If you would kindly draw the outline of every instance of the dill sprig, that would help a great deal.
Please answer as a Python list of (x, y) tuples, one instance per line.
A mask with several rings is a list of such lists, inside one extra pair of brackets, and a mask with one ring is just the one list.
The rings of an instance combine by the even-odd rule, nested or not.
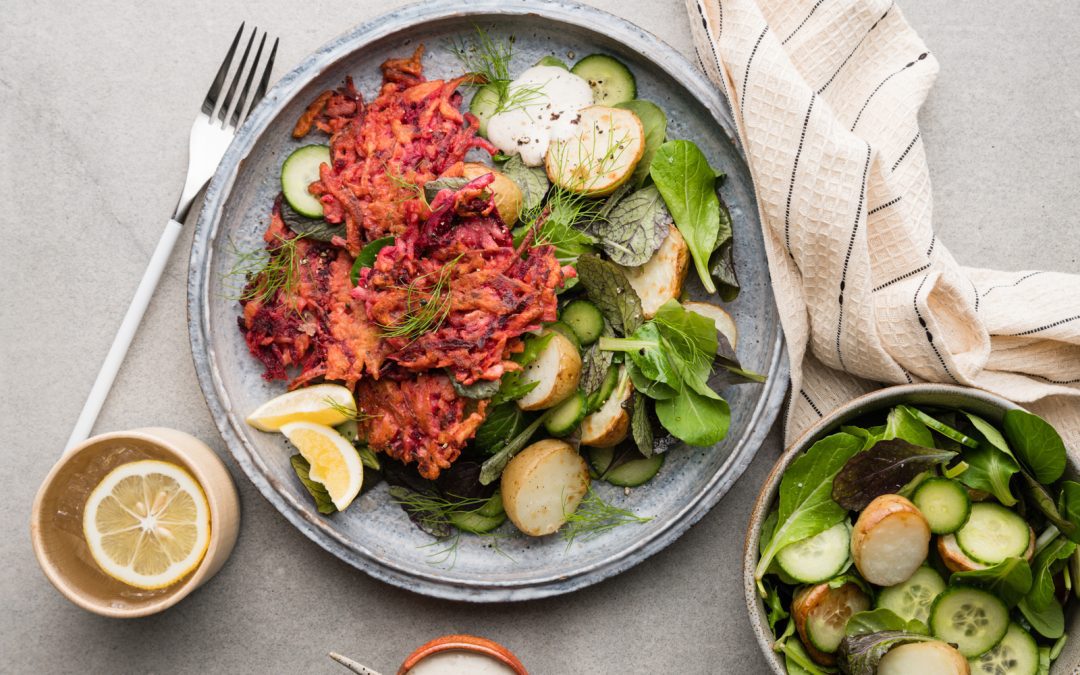
[[(461, 255), (444, 264), (438, 271), (433, 271), (413, 279), (405, 289), (405, 312), (395, 323), (388, 325), (379, 324), (385, 338), (407, 338), (412, 342), (424, 334), (438, 330), (449, 314), (451, 306), (451, 294), (450, 283), (453, 270)], [(438, 275), (429, 290), (423, 290), (423, 280)]]
[(297, 245), (302, 236), (288, 238), (275, 234), (276, 244), (268, 248), (261, 248), (250, 251), (241, 251), (235, 248), (237, 260), (226, 275), (226, 279), (236, 279), (239, 286), (239, 292), (233, 299), (245, 302), (256, 300), (266, 303), (272, 300), (279, 291), (289, 294), (294, 292), (300, 281), (300, 259)]
[(623, 525), (634, 523), (646, 523), (653, 518), (639, 516), (628, 510), (620, 508), (603, 501), (590, 487), (585, 498), (573, 513), (565, 514), (567, 524), (561, 531), (561, 536), (566, 541), (568, 549), (579, 538), (585, 541), (595, 538), (606, 532)]
[(407, 179), (403, 176), (394, 173), (384, 160), (383, 165), (384, 173), (393, 184), (401, 190), (406, 193), (406, 196), (398, 199), (393, 203), (399, 203), (416, 199), (420, 199), (426, 202), (423, 187), (415, 182)]
[[(436, 532), (448, 527), (451, 531), (446, 535), (419, 547), (423, 549), (432, 549), (428, 552), (429, 564), (439, 566), (448, 565), (448, 570), (454, 566), (462, 539), (463, 532), (448, 523), (451, 516), (474, 511), (487, 502), (489, 498), (468, 498), (451, 495), (444, 497), (429, 493), (400, 490), (391, 493), (391, 498), (398, 504), (404, 507), (425, 531)], [(469, 533), (490, 540), (492, 549), (510, 560), (514, 560), (499, 545), (499, 540), (506, 536), (493, 531), (485, 533)]]
[(498, 103), (492, 114), (524, 108), (545, 98), (541, 86), (527, 85), (511, 87), (512, 78), (510, 71), (515, 39), (512, 35), (505, 40), (495, 40), (479, 27), (475, 25), (476, 35), (476, 42), (468, 42), (463, 39), (451, 41), (450, 50), (456, 57), (465, 71), (481, 84), (492, 86), (498, 95)]
[(354, 405), (351, 407), (343, 404), (335, 400), (332, 397), (328, 396), (322, 400), (328, 407), (337, 412), (351, 421), (360, 422), (375, 418), (376, 416), (365, 413)]

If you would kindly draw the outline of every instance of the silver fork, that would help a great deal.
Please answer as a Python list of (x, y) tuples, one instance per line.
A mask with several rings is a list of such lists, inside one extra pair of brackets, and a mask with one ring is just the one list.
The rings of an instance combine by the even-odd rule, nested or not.
[[(182, 229), (183, 222), (196, 195), (210, 179), (242, 122), (263, 97), (268, 85), (278, 45), (276, 38), (265, 62), (255, 90), (251, 92), (267, 41), (267, 33), (263, 32), (249, 67), (248, 60), (259, 30), (253, 29), (223, 98), (223, 90), (244, 32), (244, 24), (241, 24), (203, 102), (191, 130), (189, 145), (189, 162), (186, 180), (175, 210), (156, 247), (68, 441), (65, 452), (88, 437), (114, 381)], [(242, 89), (236, 95), (242, 80)]]

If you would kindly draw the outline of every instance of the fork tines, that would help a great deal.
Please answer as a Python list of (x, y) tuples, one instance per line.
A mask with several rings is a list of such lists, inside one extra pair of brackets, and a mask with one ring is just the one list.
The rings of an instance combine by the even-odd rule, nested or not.
[[(265, 94), (278, 48), (278, 39), (275, 38), (268, 57), (265, 62), (255, 90), (252, 94), (249, 103), (248, 97), (261, 61), (268, 34), (262, 31), (254, 57), (249, 68), (248, 63), (251, 50), (259, 33), (257, 26), (252, 30), (238, 64), (233, 64), (236, 51), (244, 32), (245, 24), (242, 23), (235, 36), (226, 56), (217, 73), (203, 102), (202, 111), (212, 121), (215, 114), (222, 127), (237, 127), (256, 106)], [(231, 71), (233, 76), (222, 101), (218, 104), (222, 89)], [(244, 81), (238, 97), (234, 98), (242, 77)]]

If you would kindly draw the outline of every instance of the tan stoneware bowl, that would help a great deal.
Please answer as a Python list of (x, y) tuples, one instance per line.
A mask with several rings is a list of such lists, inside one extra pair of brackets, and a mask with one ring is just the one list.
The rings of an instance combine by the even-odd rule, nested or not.
[[(36, 558), (49, 581), (71, 602), (93, 613), (114, 618), (132, 618), (154, 614), (174, 605), (212, 577), (229, 557), (237, 538), (239, 521), (239, 501), (235, 485), (222, 461), (205, 443), (186, 433), (168, 428), (154, 427), (104, 434), (91, 438), (67, 451), (46, 477), (35, 498), (31, 518), (31, 536)], [(97, 466), (124, 452), (132, 452), (181, 465), (194, 477), (204, 490), (210, 508), (211, 536), (207, 551), (199, 566), (185, 578), (168, 588), (155, 591), (140, 591), (110, 579), (98, 570), (81, 540), (81, 510), (85, 499), (72, 498), (72, 486), (86, 482)], [(94, 488), (95, 483), (82, 485), (79, 494)]]
[(455, 651), (470, 652), (486, 656), (508, 667), (517, 675), (529, 675), (524, 666), (513, 653), (503, 646), (493, 641), (481, 637), (459, 634), (454, 634), (437, 638), (426, 643), (418, 648), (405, 659), (398, 671), (398, 675), (406, 675), (423, 660), (436, 654)]
[[(754, 580), (754, 571), (757, 564), (761, 526), (771, 511), (784, 473), (793, 461), (817, 441), (835, 431), (841, 426), (867, 414), (887, 410), (899, 404), (918, 405), (964, 409), (999, 425), (1005, 412), (1020, 406), (998, 396), (980, 390), (948, 385), (928, 384), (914, 384), (885, 388), (854, 399), (819, 421), (781, 455), (761, 489), (752, 512), (746, 536), (743, 566), (744, 592), (752, 628), (771, 670), (779, 675), (786, 673), (782, 656), (773, 650), (774, 637), (769, 627), (765, 607), (757, 592)], [(1066, 616), (1066, 632), (1069, 638), (1050, 674), (1080, 673), (1080, 612), (1074, 599)], [(1080, 465), (1075, 454), (1069, 454), (1066, 477), (1076, 481), (1080, 473)]]

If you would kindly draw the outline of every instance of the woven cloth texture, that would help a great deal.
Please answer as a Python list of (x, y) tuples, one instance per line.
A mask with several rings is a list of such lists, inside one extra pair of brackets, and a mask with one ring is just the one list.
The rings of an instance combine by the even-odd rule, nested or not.
[(755, 184), (772, 281), (790, 356), (792, 386), (784, 432), (788, 444), (831, 410), (863, 393), (893, 383), (936, 382), (978, 387), (1016, 402), (1054, 423), (1073, 453), (1080, 453), (1080, 276), (1048, 271), (1000, 271), (962, 267), (935, 235), (929, 171), (917, 117), (939, 69), (935, 58), (892, 1), (876, 0), (687, 0), (695, 45), (703, 71), (726, 93)]

